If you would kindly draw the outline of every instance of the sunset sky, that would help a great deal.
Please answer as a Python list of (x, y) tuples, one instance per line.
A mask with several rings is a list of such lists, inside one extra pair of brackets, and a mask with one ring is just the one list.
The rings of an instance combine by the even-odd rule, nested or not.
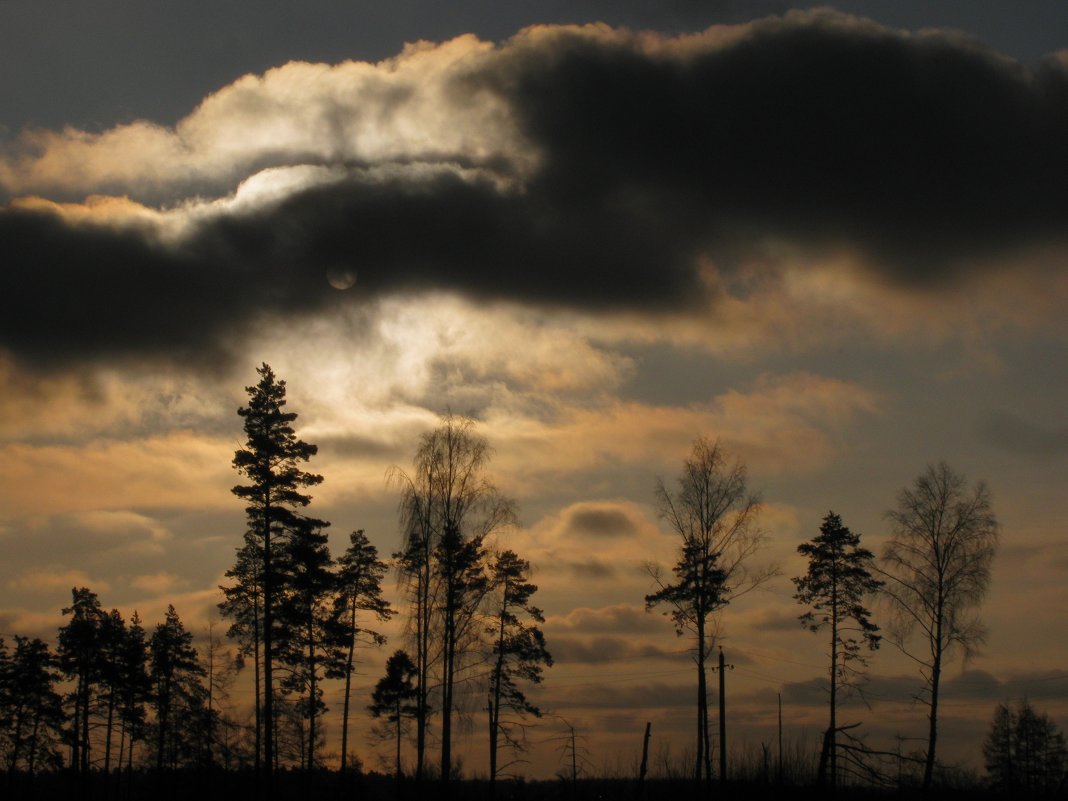
[[(781, 576), (723, 613), (732, 748), (773, 742), (777, 692), (782, 692), (787, 738), (812, 745), (825, 721), (823, 640), (802, 629), (790, 579), (806, 569), (796, 551), (832, 509), (878, 553), (897, 492), (938, 459), (990, 487), (1002, 532), (984, 617), (991, 633), (980, 657), (946, 674), (944, 759), (978, 768), (980, 742), (997, 702), (1024, 698), (1068, 726), (1068, 491), (1068, 6), (1061, 2), (841, 2), (833, 8), (774, 2), (432, 2), (0, 0), (0, 635), (53, 636), (73, 585), (94, 588), (104, 605), (157, 622), (170, 602), (198, 636), (204, 634), (245, 526), (231, 460), (243, 437), (237, 410), (263, 361), (287, 381), (299, 435), (319, 446), (312, 513), (329, 521), (338, 553), (350, 530), (363, 527), (385, 556), (398, 547), (397, 492), (384, 478), (391, 465), (408, 466), (420, 437), (447, 410), (473, 415), (496, 452), (489, 473), (519, 505), (520, 526), (499, 539), (534, 564), (553, 667), (534, 700), (579, 729), (591, 771), (631, 765), (651, 720), (654, 754), (682, 753), (693, 729), (694, 670), (668, 619), (643, 611), (650, 563), (672, 564), (676, 543), (652, 507), (655, 479), (672, 482), (697, 435), (711, 436), (748, 465), (768, 543), (757, 561), (779, 565)], [(839, 721), (862, 721), (874, 744), (923, 735), (925, 708), (908, 703), (919, 677), (888, 645), (871, 660), (871, 707), (847, 706)], [(530, 775), (551, 776), (561, 765), (558, 718), (547, 718), (532, 734)], [(485, 771), (481, 712), (462, 742), (469, 771)], [(402, 637), (398, 625), (386, 650), (366, 656), (364, 691)], [(366, 763), (375, 765), (361, 717), (353, 732)]]

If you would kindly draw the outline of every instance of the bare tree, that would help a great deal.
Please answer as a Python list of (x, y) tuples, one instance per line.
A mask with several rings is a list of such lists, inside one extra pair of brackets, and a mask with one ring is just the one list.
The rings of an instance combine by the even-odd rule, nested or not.
[(659, 589), (645, 598), (647, 611), (664, 602), (679, 636), (689, 632), (694, 638), (693, 654), (697, 669), (697, 721), (695, 779), (711, 779), (712, 771), (708, 715), (706, 662), (716, 640), (712, 617), (732, 600), (760, 585), (778, 572), (772, 567), (753, 568), (747, 563), (763, 544), (764, 536), (755, 524), (761, 501), (747, 491), (747, 473), (744, 464), (730, 461), (718, 442), (699, 436), (677, 480), (677, 490), (670, 490), (658, 479), (655, 492), (659, 514), (681, 538), (679, 561), (672, 569), (676, 581), (670, 583), (659, 566), (649, 565), (648, 570)]
[(514, 503), (500, 494), (484, 473), (492, 452), (486, 440), (474, 432), (474, 421), (468, 417), (448, 414), (436, 429), (423, 435), (414, 459), (412, 475), (394, 469), (390, 477), (402, 487), (401, 524), (404, 539), (402, 549), (394, 556), (411, 601), (409, 629), (414, 641), (417, 692), (416, 745), (416, 777), (422, 779), (433, 669), (440, 668), (441, 754), (441, 778), (448, 782), (451, 766), (451, 740), (456, 676), (463, 667), (465, 639), (472, 635), (475, 613), (488, 588), (483, 562), (485, 537), (515, 520)]
[[(936, 757), (940, 679), (946, 659), (958, 649), (966, 662), (984, 640), (985, 630), (976, 613), (989, 585), (990, 566), (997, 547), (998, 524), (991, 507), (990, 492), (982, 482), (969, 489), (964, 476), (953, 471), (945, 462), (929, 466), (910, 487), (899, 492), (896, 508), (886, 513), (894, 528), (882, 557), (885, 594), (891, 605), (890, 639), (916, 663), (925, 682), (923, 699), (928, 707), (929, 730), (923, 782), (925, 790), (931, 786)], [(923, 643), (916, 651), (906, 647), (908, 638), (918, 631)]]

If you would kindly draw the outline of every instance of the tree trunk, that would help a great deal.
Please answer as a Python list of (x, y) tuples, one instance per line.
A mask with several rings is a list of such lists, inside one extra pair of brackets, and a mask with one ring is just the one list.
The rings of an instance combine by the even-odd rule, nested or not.
[(440, 765), (441, 781), (445, 784), (449, 783), (451, 770), (451, 732), (453, 693), (453, 674), (455, 647), (454, 617), (455, 611), (447, 606), (445, 613), (446, 618), (444, 643), (445, 651), (443, 685), (441, 738), (441, 761)]
[(705, 658), (705, 647), (703, 631), (699, 629), (698, 642), (697, 677), (698, 681), (697, 692), (697, 726), (695, 768), (695, 780), (699, 783), (702, 779), (702, 773), (705, 780), (711, 780), (709, 743), (708, 736), (707, 692), (707, 680)]
[(429, 554), (425, 553), (419, 581), (417, 604), (418, 623), (416, 637), (418, 672), (417, 690), (418, 694), (418, 705), (416, 721), (417, 731), (416, 779), (418, 783), (424, 778), (426, 738), (429, 692), (428, 685), (429, 671), (430, 583), (430, 567)]
[(937, 731), (937, 720), (942, 654), (942, 627), (940, 614), (936, 630), (936, 643), (931, 676), (931, 692), (929, 716), (929, 728), (928, 745), (924, 768), (923, 787), (924, 792), (929, 791), (932, 784), (934, 767), (936, 759)]
[(111, 756), (111, 751), (115, 702), (115, 689), (113, 685), (109, 692), (107, 718), (105, 740), (104, 775), (110, 776)]
[(402, 729), (402, 705), (398, 699), (396, 713), (396, 761), (395, 776), (398, 787), (401, 780), (401, 751)]
[(255, 734), (254, 773), (258, 777), (261, 772), (262, 736), (263, 729), (262, 712), (261, 659), (261, 638), (259, 601), (256, 597), (253, 602), (253, 638), (254, 654)]
[(834, 573), (832, 568), (831, 609), (831, 661), (830, 688), (829, 763), (830, 785), (834, 789), (837, 785), (837, 774), (836, 745), (837, 737), (836, 714), (837, 686), (837, 667), (838, 621), (837, 598), (837, 577)]
[(88, 776), (90, 767), (90, 732), (89, 717), (91, 689), (87, 680), (84, 689), (82, 720), (82, 772)]
[(273, 691), (273, 592), (271, 526), (271, 505), (268, 497), (264, 507), (264, 564), (263, 587), (264, 608), (263, 613), (264, 627), (263, 636), (264, 658), (263, 672), (264, 686), (263, 712), (264, 724), (264, 758), (262, 767), (266, 781), (264, 788), (268, 797), (272, 795), (271, 778), (274, 768), (275, 752)]
[(340, 767), (341, 773), (345, 772), (347, 765), (349, 715), (350, 711), (351, 680), (354, 664), (355, 636), (356, 628), (356, 595), (354, 592), (350, 612), (349, 639), (345, 673), (345, 682), (343, 706), (341, 755)]
[(509, 600), (508, 585), (506, 579), (503, 593), (501, 615), (500, 613), (497, 649), (497, 658), (491, 680), (489, 705), (489, 733), (490, 781), (491, 797), (494, 793), (496, 785), (499, 732), (501, 688), (504, 660), (505, 632), (505, 616), (508, 610)]
[[(309, 649), (308, 657), (309, 661), (309, 731), (308, 766), (309, 772), (315, 768), (316, 725), (317, 716), (316, 701), (316, 669), (313, 620), (309, 617), (308, 627)], [(309, 603), (309, 610), (313, 608)]]

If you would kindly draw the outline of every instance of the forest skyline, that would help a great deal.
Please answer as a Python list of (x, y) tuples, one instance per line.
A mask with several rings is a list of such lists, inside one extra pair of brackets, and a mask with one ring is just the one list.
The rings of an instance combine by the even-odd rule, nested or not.
[[(668, 4), (662, 13), (590, 2), (531, 21), (515, 5), (478, 27), (476, 2), (447, 20), (412, 2), (412, 23), (368, 17), (363, 27), (325, 5), (285, 35), (285, 4), (265, 4), (257, 43), (235, 52), (161, 11), (127, 23), (149, 42), (169, 19), (207, 54), (161, 97), (151, 90), (175, 52), (120, 49), (121, 67), (100, 58), (78, 87), (70, 29), (85, 12), (55, 0), (74, 16), (48, 30), (56, 72), (40, 66), (33, 81), (66, 86), (50, 106), (27, 76), (0, 117), (0, 256), (9, 288), (1, 301), (0, 634), (52, 637), (74, 585), (94, 589), (102, 603), (155, 624), (173, 602), (190, 632), (202, 636), (244, 528), (242, 505), (230, 495), (245, 387), (265, 360), (287, 381), (299, 436), (318, 445), (313, 512), (328, 521), (336, 555), (350, 530), (363, 529), (384, 556), (400, 548), (396, 494), (386, 471), (409, 467), (419, 439), (447, 411), (473, 415), (494, 450), (488, 473), (518, 505), (519, 525), (501, 538), (532, 565), (553, 665), (534, 700), (589, 733), (592, 764), (636, 751), (647, 719), (658, 742), (683, 749), (691, 728), (692, 668), (667, 619), (644, 611), (649, 562), (672, 565), (676, 543), (655, 511), (655, 480), (673, 481), (696, 436), (711, 436), (746, 463), (779, 579), (723, 611), (735, 743), (769, 741), (780, 689), (791, 733), (815, 737), (824, 718), (821, 645), (801, 625), (790, 579), (805, 570), (797, 551), (831, 509), (878, 555), (891, 531), (884, 514), (924, 467), (942, 460), (990, 489), (1003, 534), (983, 615), (991, 636), (967, 673), (947, 672), (946, 756), (979, 764), (979, 744), (996, 704), (1026, 698), (1064, 725), (1068, 709), (1063, 469), (1068, 452), (1065, 301), (1068, 47), (1055, 5), (1008, 25), (992, 3), (941, 16), (904, 3), (893, 13), (872, 2), (790, 12), (780, 4)], [(906, 704), (915, 674), (885, 647), (871, 662), (875, 707), (844, 709), (879, 737), (923, 733), (923, 709)], [(0, 52), (44, 23), (28, 2), (0, 2)], [(363, 680), (371, 686), (401, 639), (398, 622)], [(100, 2), (93, 32), (109, 43), (118, 4)], [(531, 772), (552, 775), (555, 746), (543, 743)], [(350, 26), (355, 45), (328, 29)], [(219, 10), (220, 31), (240, 22)]]

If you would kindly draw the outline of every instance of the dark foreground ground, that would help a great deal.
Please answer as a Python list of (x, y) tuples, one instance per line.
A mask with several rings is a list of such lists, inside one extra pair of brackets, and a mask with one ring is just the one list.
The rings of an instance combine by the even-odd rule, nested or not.
[[(687, 801), (700, 798), (715, 801), (824, 801), (832, 798), (836, 801), (969, 801), (973, 799), (993, 801), (1008, 797), (979, 788), (942, 788), (926, 796), (918, 789), (841, 788), (833, 794), (826, 788), (744, 783), (698, 787), (688, 780), (647, 780), (642, 787), (635, 780), (597, 779), (498, 782), (495, 792), (486, 781), (470, 780), (454, 781), (448, 788), (432, 782), (418, 784), (409, 780), (399, 785), (391, 778), (374, 774), (345, 776), (327, 772), (313, 774), (283, 773), (276, 777), (270, 794), (257, 785), (254, 775), (222, 771), (215, 773), (140, 773), (123, 777), (96, 775), (87, 778), (64, 774), (39, 775), (31, 782), (27, 776), (4, 776), (0, 797), (14, 801), (185, 801), (306, 801), (491, 801)], [(1040, 796), (1068, 800), (1068, 792)], [(1013, 793), (1012, 799), (1026, 798)]]

